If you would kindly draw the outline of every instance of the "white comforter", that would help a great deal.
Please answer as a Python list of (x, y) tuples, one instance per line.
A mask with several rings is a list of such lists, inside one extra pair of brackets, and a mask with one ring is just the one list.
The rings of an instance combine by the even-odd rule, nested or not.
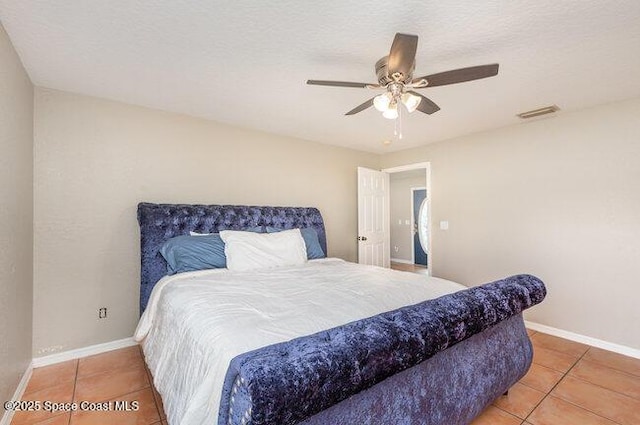
[(350, 263), (337, 259), (313, 260), (301, 266), (283, 267), (251, 272), (233, 272), (223, 269), (185, 273), (163, 278), (155, 287), (135, 333), (136, 341), (142, 341), (143, 349), (157, 389), (161, 394), (169, 423), (175, 425), (216, 424), (222, 386), (230, 360), (237, 355), (264, 346), (285, 341), (432, 298), (466, 288), (461, 285), (437, 278)]

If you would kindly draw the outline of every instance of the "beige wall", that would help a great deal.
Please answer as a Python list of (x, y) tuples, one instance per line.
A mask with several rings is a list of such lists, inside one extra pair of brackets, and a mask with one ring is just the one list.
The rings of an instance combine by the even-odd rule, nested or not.
[[(355, 167), (381, 168), (426, 161), (432, 163), (433, 274), (472, 285), (516, 273), (533, 273), (544, 279), (550, 291), (547, 300), (527, 314), (532, 321), (640, 349), (640, 335), (624, 324), (639, 323), (637, 278), (640, 267), (640, 152), (640, 100), (636, 99), (407, 150), (380, 156), (246, 130), (203, 120), (53, 90), (37, 89), (35, 99), (34, 352), (36, 356), (130, 336), (137, 320), (139, 257), (135, 207), (138, 201), (316, 205), (322, 210), (327, 226), (330, 255), (356, 260)], [(17, 161), (18, 153), (8, 153), (9, 179), (3, 179), (3, 193), (12, 192), (23, 203), (16, 211), (28, 211), (29, 188), (18, 186), (28, 184), (29, 163)], [(14, 100), (2, 104), (4, 119), (14, 112)], [(109, 307), (109, 319), (97, 320), (97, 308)], [(449, 220), (450, 229), (442, 232), (437, 225), (440, 220)], [(12, 125), (2, 125), (2, 131), (12, 131)], [(2, 232), (19, 232), (13, 225)], [(3, 45), (3, 58), (11, 50)], [(21, 215), (27, 225), (31, 216)]]
[[(640, 229), (640, 145), (639, 99), (609, 105), (381, 156), (266, 134), (203, 120), (72, 94), (37, 88), (35, 130), (35, 244), (34, 352), (36, 356), (130, 336), (137, 320), (139, 257), (135, 207), (138, 201), (316, 205), (322, 210), (327, 225), (330, 255), (356, 260), (356, 166), (383, 168), (425, 161), (432, 163), (433, 274), (472, 285), (517, 273), (534, 273), (544, 279), (550, 291), (547, 300), (526, 315), (532, 321), (639, 349), (640, 336), (621, 324), (640, 322), (636, 304)], [(109, 319), (97, 320), (97, 308), (109, 307)], [(438, 230), (441, 219), (450, 221), (449, 231)]]
[(32, 337), (33, 241), (32, 221), (33, 209), (33, 87), (4, 29), (0, 23), (0, 247), (0, 401), (8, 400), (13, 394), (21, 377), (26, 370), (31, 360)]
[(390, 239), (391, 259), (397, 259), (411, 262), (413, 257), (412, 246), (413, 233), (411, 223), (413, 213), (412, 210), (412, 197), (411, 188), (426, 187), (426, 180), (424, 170), (418, 170), (419, 177), (415, 171), (395, 173), (390, 175), (390, 215), (391, 219), (390, 232)]
[[(548, 298), (527, 315), (530, 320), (561, 329), (640, 349), (640, 311), (638, 307), (640, 264), (640, 99), (635, 99), (456, 139), (383, 156), (383, 167), (426, 161), (431, 161), (433, 226), (432, 253), (434, 275), (473, 285), (517, 273), (532, 273), (543, 279), (548, 287)], [(449, 220), (449, 230), (442, 232), (437, 224), (442, 220)]]
[[(309, 206), (319, 207), (325, 219), (330, 255), (352, 260), (356, 258), (356, 166), (378, 167), (380, 158), (376, 155), (237, 128), (209, 121), (88, 97), (44, 89), (35, 89), (35, 169), (34, 356), (75, 348), (131, 336), (138, 319), (139, 235), (136, 219), (136, 206), (139, 201)], [(104, 306), (109, 308), (109, 318), (97, 320), (97, 309)]]

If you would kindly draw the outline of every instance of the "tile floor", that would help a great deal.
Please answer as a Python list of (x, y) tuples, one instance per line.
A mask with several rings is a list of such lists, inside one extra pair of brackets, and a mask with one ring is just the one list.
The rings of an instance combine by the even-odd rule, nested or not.
[(420, 274), (428, 274), (428, 271), (426, 267), (421, 265), (409, 264), (393, 262), (390, 263), (390, 268), (396, 270), (412, 272)]
[[(23, 400), (48, 400), (56, 403), (85, 401), (95, 403), (94, 408), (107, 401), (138, 401), (137, 411), (80, 411), (61, 413), (53, 413), (42, 410), (35, 412), (16, 412), (11, 425), (35, 424), (42, 425), (103, 425), (111, 424), (124, 425), (145, 425), (150, 424), (167, 425), (160, 397), (151, 384), (152, 380), (144, 362), (140, 347), (136, 345), (131, 347), (35, 369), (25, 391)], [(129, 408), (134, 408), (133, 404), (129, 404)]]
[(640, 360), (541, 333), (528, 330), (534, 347), (533, 363), (528, 373), (510, 389), (508, 395), (500, 397), (475, 420), (471, 425), (640, 425)]
[[(473, 425), (640, 425), (640, 359), (635, 359), (544, 334), (529, 331), (534, 347), (534, 362), (528, 374), (512, 387), (507, 396), (501, 396), (474, 421)], [(139, 402), (139, 410), (129, 412), (92, 412), (50, 413), (41, 411), (28, 414), (16, 412), (12, 425), (35, 424), (43, 425), (116, 424), (150, 424), (167, 425), (161, 399), (151, 384), (151, 379), (138, 345), (102, 354), (35, 369), (24, 395), (23, 400), (48, 400), (56, 402), (86, 401), (101, 402), (113, 400)]]

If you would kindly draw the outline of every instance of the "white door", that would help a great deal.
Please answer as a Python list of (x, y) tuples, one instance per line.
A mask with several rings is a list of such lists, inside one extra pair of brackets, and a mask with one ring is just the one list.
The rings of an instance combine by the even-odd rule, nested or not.
[(374, 265), (384, 267), (390, 267), (390, 233), (389, 226), (390, 222), (389, 211), (389, 173), (358, 167), (358, 263), (363, 264)]

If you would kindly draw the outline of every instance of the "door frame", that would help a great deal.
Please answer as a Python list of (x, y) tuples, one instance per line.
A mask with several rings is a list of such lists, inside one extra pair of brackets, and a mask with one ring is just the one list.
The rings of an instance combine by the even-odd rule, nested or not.
[[(415, 163), (381, 169), (382, 171), (390, 174), (419, 169), (425, 169), (425, 179), (427, 206), (428, 210), (432, 212), (431, 203), (431, 167), (430, 162), (422, 162), (418, 163)], [(432, 242), (433, 238), (429, 236), (427, 246), (428, 244), (427, 251), (428, 256), (427, 271), (428, 275), (431, 276), (433, 267), (433, 257)], [(427, 225), (427, 231), (430, 236), (432, 235), (432, 230), (433, 214), (430, 215)], [(414, 255), (412, 249), (412, 257)], [(415, 264), (415, 258), (413, 260)]]
[[(425, 186), (415, 187), (410, 187), (410, 192), (411, 200), (410, 198), (411, 210), (411, 243), (412, 263), (415, 264), (415, 240), (414, 236), (413, 231), (415, 225), (414, 208), (415, 208), (414, 201), (414, 192), (418, 190), (426, 190), (426, 184)], [(427, 256), (427, 269), (429, 265), (429, 261)], [(427, 200), (427, 209), (429, 206)], [(427, 197), (425, 194), (425, 199)]]

